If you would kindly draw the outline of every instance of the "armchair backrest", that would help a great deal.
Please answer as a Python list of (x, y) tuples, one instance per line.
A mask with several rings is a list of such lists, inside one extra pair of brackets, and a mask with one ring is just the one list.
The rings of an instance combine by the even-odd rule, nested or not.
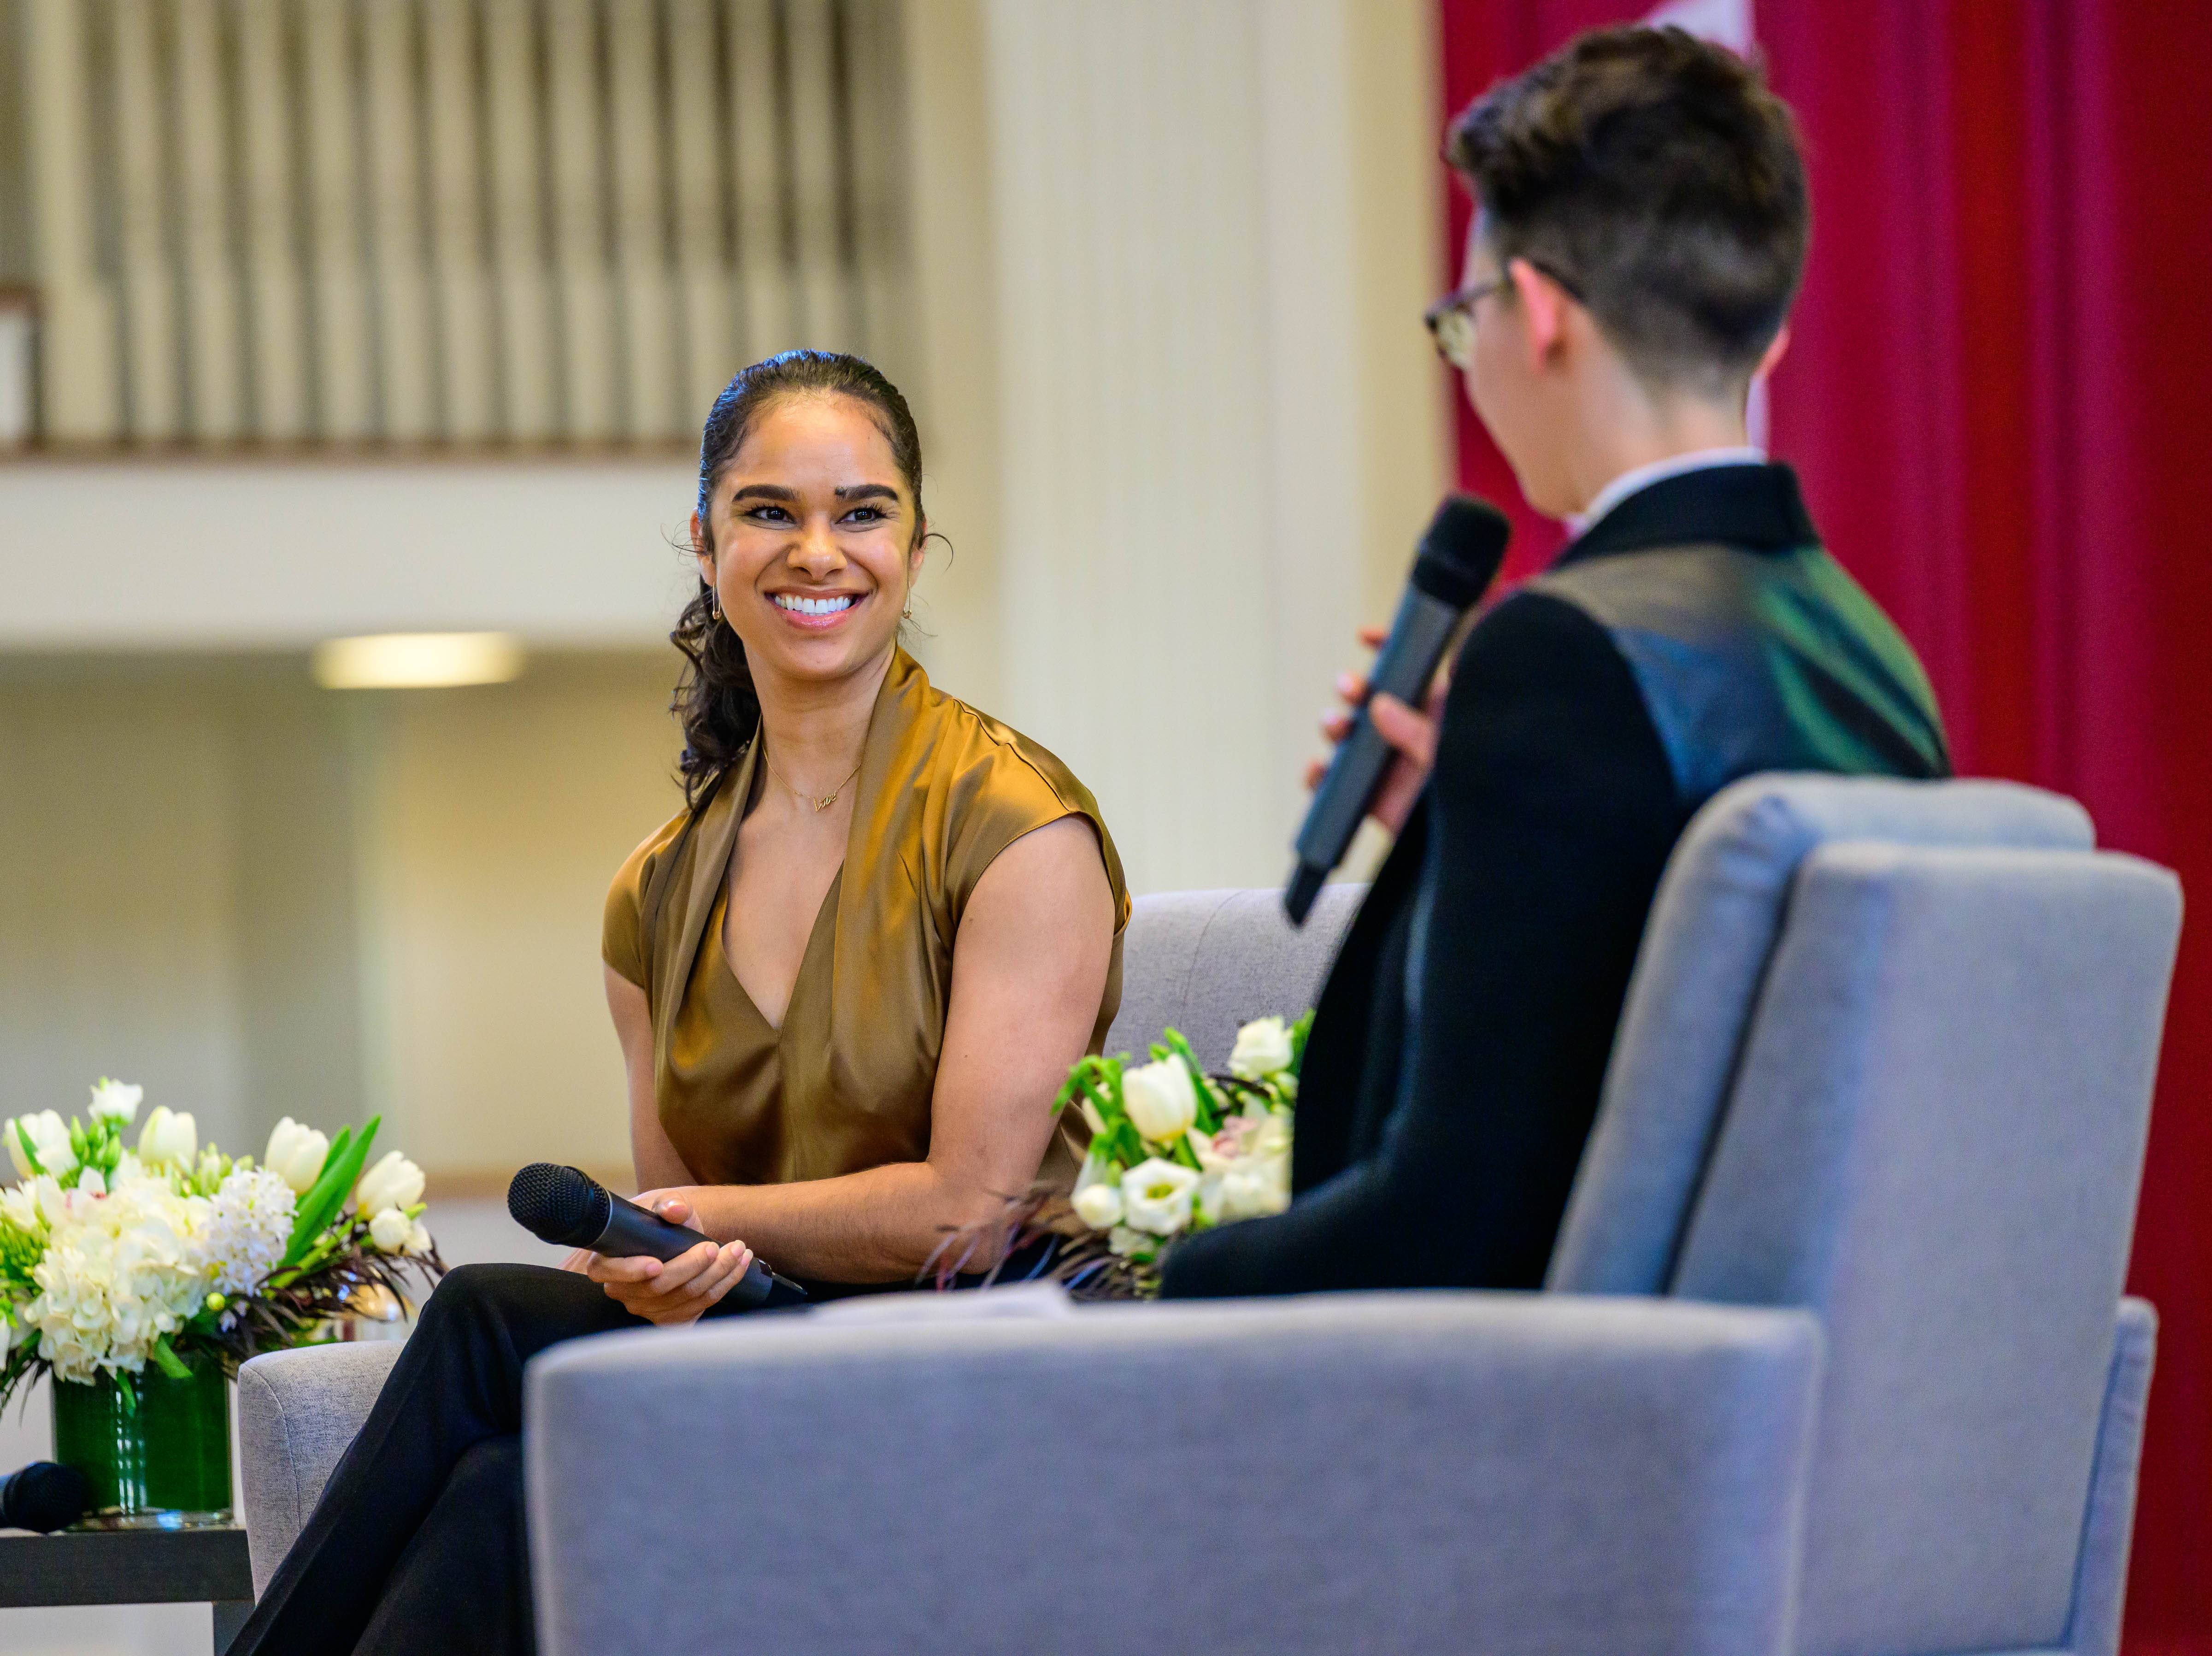
[(1276, 1014), (1292, 1019), (1314, 1004), (1335, 952), (1366, 888), (1362, 885), (1325, 886), (1303, 928), (1292, 928), (1284, 914), (1279, 892), (1266, 889), (1232, 889), (1163, 893), (1137, 898), (1125, 938), (1122, 1002), (1104, 1046), (1109, 1053), (1127, 1050), (1141, 1059), (1164, 1027), (1175, 1026), (1189, 1039), (1201, 1063), (1211, 1071), (1224, 1068), (1239, 1025), (1251, 1019)]
[(1663, 881), (1618, 1039), (1597, 1125), (1553, 1262), (1553, 1288), (1808, 1308), (1820, 1315), (1830, 1342), (1809, 1491), (1796, 1647), (1811, 1656), (2042, 1648), (2070, 1643), (2099, 1428), (2108, 1385), (2180, 900), (2171, 874), (2134, 859), (2093, 852), (2077, 807), (2033, 791), (1982, 783), (1918, 784), (1764, 777), (1729, 789), (1692, 826)]
[(1620, 1025), (1597, 1117), (1552, 1257), (1547, 1287), (1578, 1293), (1665, 1294), (1750, 1029), (1754, 1003), (1780, 937), (1799, 865), (1816, 846), (1832, 842), (2090, 849), (2094, 834), (2087, 813), (2072, 800), (2016, 784), (1992, 782), (1908, 782), (1887, 780), (1770, 774), (1747, 778), (1721, 791), (1698, 813), (1677, 845), (1659, 885)]

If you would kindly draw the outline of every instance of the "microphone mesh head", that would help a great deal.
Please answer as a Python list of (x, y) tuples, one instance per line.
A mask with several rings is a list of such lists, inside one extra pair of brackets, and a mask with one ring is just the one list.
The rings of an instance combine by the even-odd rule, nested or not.
[(1510, 523), (1497, 507), (1472, 495), (1449, 495), (1440, 505), (1421, 541), (1413, 575), (1413, 585), (1432, 596), (1463, 609), (1477, 601), (1498, 571), (1510, 533)]
[(4, 1481), (4, 1499), (0, 1499), (0, 1525), (49, 1534), (78, 1520), (92, 1507), (92, 1493), (86, 1479), (76, 1469), (57, 1463), (32, 1463)]
[(548, 1163), (536, 1163), (521, 1169), (511, 1181), (507, 1201), (511, 1216), (522, 1227), (546, 1241), (570, 1246), (586, 1246), (599, 1236), (608, 1219), (605, 1189), (578, 1168)]

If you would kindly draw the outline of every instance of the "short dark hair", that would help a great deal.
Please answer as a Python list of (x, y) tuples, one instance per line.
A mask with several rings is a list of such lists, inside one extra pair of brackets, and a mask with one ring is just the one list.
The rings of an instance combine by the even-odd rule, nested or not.
[[(702, 435), (696, 508), (702, 528), (710, 522), (712, 494), (762, 414), (774, 403), (792, 396), (822, 395), (848, 397), (864, 406), (886, 438), (897, 468), (914, 498), (918, 533), (924, 520), (921, 503), (922, 452), (915, 422), (903, 395), (873, 364), (850, 354), (792, 349), (741, 369), (716, 398)], [(685, 661), (671, 703), (686, 738), (678, 766), (688, 801), (695, 807), (719, 776), (740, 757), (761, 721), (758, 703), (743, 642), (715, 604), (712, 588), (702, 576), (669, 636)]]
[(1523, 257), (1574, 291), (1637, 373), (1651, 381), (1716, 388), (1748, 375), (1782, 326), (1801, 280), (1809, 233), (1808, 193), (1793, 118), (1754, 64), (1675, 27), (1623, 27), (1587, 32), (1524, 73), (1492, 87), (1452, 125), (1445, 158), (1466, 177), (1479, 203), (1482, 237), (1501, 260)]

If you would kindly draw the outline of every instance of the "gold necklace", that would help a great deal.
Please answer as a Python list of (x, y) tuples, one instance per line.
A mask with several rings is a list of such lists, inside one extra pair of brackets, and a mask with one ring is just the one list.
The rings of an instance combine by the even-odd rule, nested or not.
[(860, 768), (860, 763), (828, 795), (811, 795), (795, 788), (777, 770), (763, 741), (761, 751), (761, 756), (771, 776), (799, 801), (810, 805), (814, 812), (818, 813), (832, 807), (842, 795), (843, 788), (852, 782)]

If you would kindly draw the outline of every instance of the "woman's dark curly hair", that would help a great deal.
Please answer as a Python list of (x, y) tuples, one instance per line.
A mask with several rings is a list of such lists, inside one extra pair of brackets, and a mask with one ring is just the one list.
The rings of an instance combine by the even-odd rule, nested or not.
[[(716, 399), (702, 432), (696, 509), (702, 527), (710, 526), (713, 492), (763, 410), (780, 397), (811, 394), (849, 396), (866, 407), (887, 441), (915, 507), (917, 534), (921, 531), (921, 450), (917, 428), (904, 397), (878, 369), (861, 358), (842, 353), (793, 349), (739, 370)], [(671, 704), (685, 734), (679, 768), (688, 801), (695, 807), (749, 742), (760, 724), (760, 709), (744, 646), (738, 634), (717, 612), (711, 586), (703, 577), (669, 636), (686, 661)]]

